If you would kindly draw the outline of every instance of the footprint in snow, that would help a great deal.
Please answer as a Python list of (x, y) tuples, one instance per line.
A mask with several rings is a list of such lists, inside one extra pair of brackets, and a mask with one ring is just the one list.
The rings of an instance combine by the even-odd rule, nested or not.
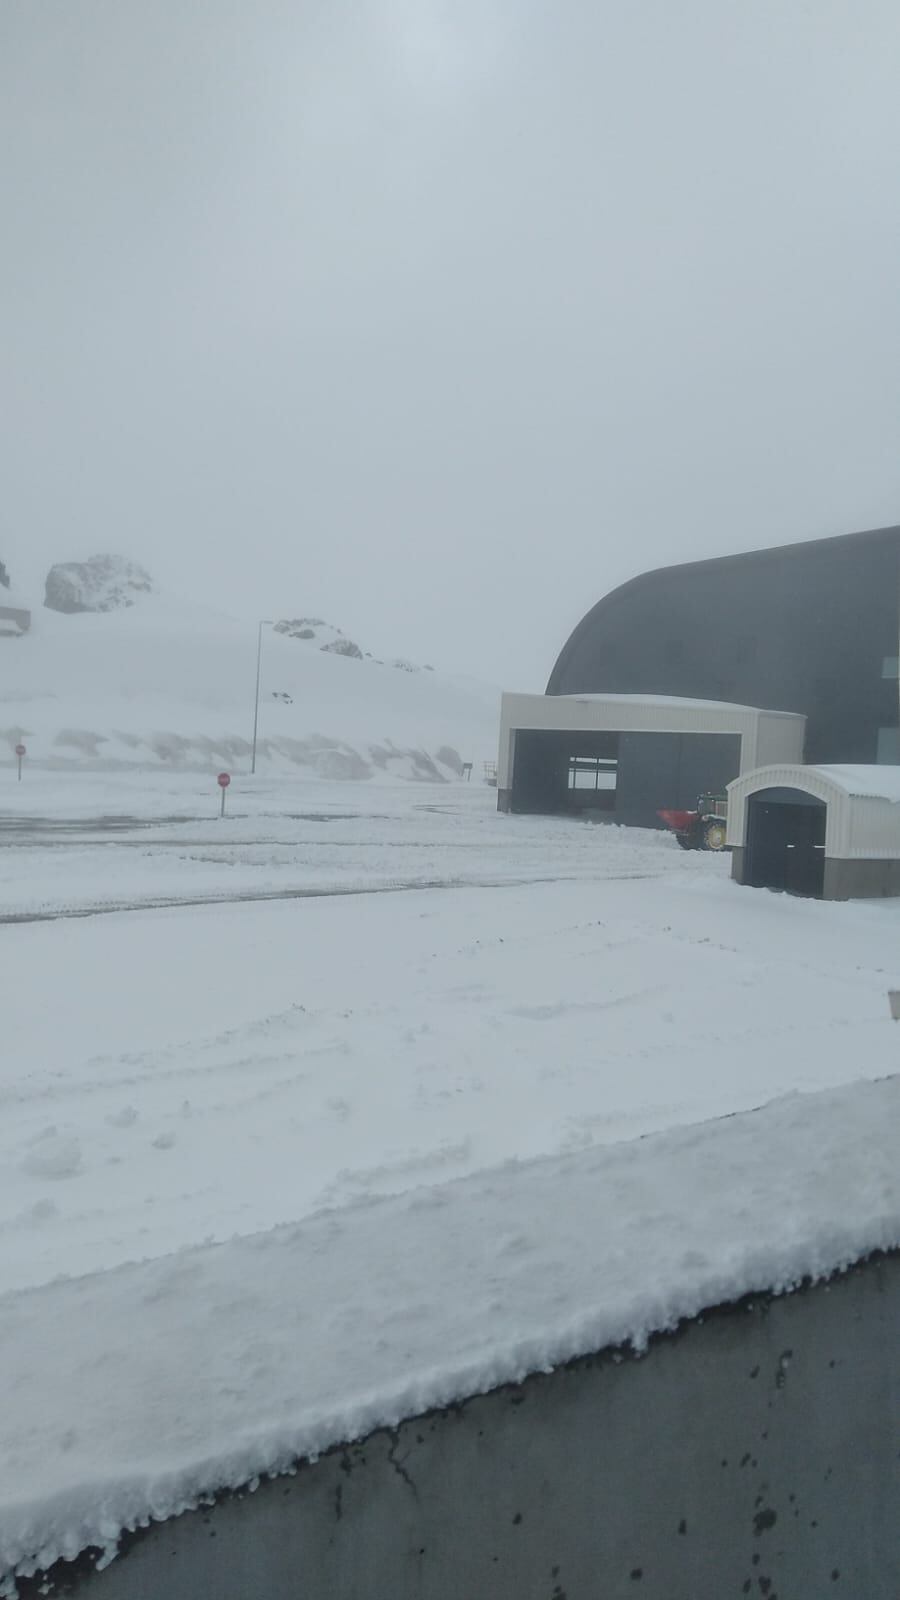
[(20, 1164), (21, 1170), (29, 1176), (57, 1180), (69, 1178), (78, 1174), (82, 1168), (83, 1162), (81, 1145), (76, 1137), (58, 1135), (54, 1129), (50, 1129), (31, 1146)]
[(111, 1127), (124, 1128), (134, 1125), (138, 1118), (138, 1112), (133, 1106), (127, 1105), (119, 1111), (108, 1116), (106, 1120)]

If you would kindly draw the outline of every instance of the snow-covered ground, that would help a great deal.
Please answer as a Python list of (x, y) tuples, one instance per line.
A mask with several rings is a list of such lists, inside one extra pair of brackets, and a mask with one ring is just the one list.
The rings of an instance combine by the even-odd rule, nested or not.
[(890, 950), (900, 948), (900, 907), (823, 905), (739, 890), (727, 878), (727, 860), (679, 851), (668, 835), (495, 815), (488, 791), (447, 788), (447, 811), (418, 810), (429, 790), (395, 792), (379, 814), (310, 824), (255, 815), (248, 843), (236, 821), (225, 844), (193, 844), (173, 825), (143, 831), (134, 847), (101, 830), (98, 843), (3, 849), (4, 906), (81, 909), (104, 900), (417, 885), (428, 880), (503, 887), (183, 908), (3, 928), (4, 1046), (0, 1068), (0, 1286), (19, 1287), (295, 1220), (317, 1209), (449, 1179), (512, 1159), (554, 1154), (750, 1107), (788, 1091), (883, 1075), (896, 1068), (898, 1039), (886, 1014)]
[[(440, 785), (348, 785), (289, 778), (237, 777), (228, 792), (226, 817), (221, 819), (216, 781), (193, 774), (78, 774), (35, 773), (0, 799), (0, 919), (193, 899), (197, 901), (435, 886), (491, 885), (601, 876), (686, 872), (688, 863), (669, 836), (604, 828), (601, 849), (595, 827), (566, 820), (498, 817), (495, 791), (478, 782)], [(717, 868), (705, 857), (691, 864), (692, 874)]]
[[(115, 1540), (119, 1528), (374, 1425), (616, 1338), (637, 1340), (716, 1299), (834, 1269), (876, 1245), (900, 1244), (897, 1078), (900, 1052), (886, 992), (900, 981), (900, 903), (819, 904), (732, 886), (726, 859), (680, 852), (671, 837), (551, 819), (498, 817), (493, 793), (479, 784), (334, 786), (273, 778), (235, 783), (223, 823), (210, 784), (188, 775), (45, 774), (6, 792), (0, 817), (0, 889), (5, 914), (48, 919), (0, 926), (0, 1383), (0, 1569)], [(111, 903), (143, 909), (91, 915)]]
[[(0, 641), (0, 778), (14, 766), (13, 747), (24, 741), (30, 763), (57, 770), (149, 767), (214, 773), (218, 769), (249, 770), (254, 719), (257, 627), (154, 593), (126, 609), (99, 614), (64, 615), (36, 608), (28, 635)], [(264, 770), (354, 780), (446, 777), (459, 761), (495, 761), (500, 693), (471, 679), (370, 660), (354, 660), (322, 650), (317, 643), (263, 629), (257, 754)]]

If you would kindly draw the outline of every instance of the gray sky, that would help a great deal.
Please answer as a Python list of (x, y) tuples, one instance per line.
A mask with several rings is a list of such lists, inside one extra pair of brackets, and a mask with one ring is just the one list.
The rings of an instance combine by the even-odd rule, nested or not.
[(289, 0), (5, 0), (0, 5), (0, 303), (3, 515), (0, 549), (15, 579), (34, 582), (51, 562), (115, 549), (145, 562), (163, 584), (244, 616), (321, 613), (375, 650), (401, 653), (524, 688), (541, 687), (572, 624), (608, 588), (650, 565), (900, 521), (900, 6), (892, 0)]

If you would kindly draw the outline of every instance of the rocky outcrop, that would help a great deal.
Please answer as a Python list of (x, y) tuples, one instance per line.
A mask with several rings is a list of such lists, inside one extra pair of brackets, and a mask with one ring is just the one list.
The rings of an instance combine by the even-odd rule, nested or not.
[[(357, 660), (365, 660), (377, 666), (386, 667), (412, 674), (420, 672), (422, 668), (405, 658), (393, 658), (384, 660), (362, 650), (356, 643), (337, 628), (319, 618), (296, 618), (278, 621), (274, 625), (275, 632), (314, 646), (320, 650)], [(433, 671), (433, 667), (427, 667), (423, 670)]]
[(320, 650), (354, 659), (363, 660), (363, 652), (357, 644), (338, 629), (320, 619), (312, 618), (300, 618), (289, 620), (281, 620), (274, 625), (274, 631), (295, 639), (314, 645)]
[(320, 646), (324, 652), (332, 653), (354, 659), (363, 659), (363, 654), (359, 647), (349, 638), (340, 638)]
[(132, 606), (141, 595), (153, 592), (153, 583), (149, 574), (138, 564), (116, 556), (99, 555), (82, 562), (56, 564), (47, 575), (45, 590), (45, 607), (65, 614), (107, 612)]

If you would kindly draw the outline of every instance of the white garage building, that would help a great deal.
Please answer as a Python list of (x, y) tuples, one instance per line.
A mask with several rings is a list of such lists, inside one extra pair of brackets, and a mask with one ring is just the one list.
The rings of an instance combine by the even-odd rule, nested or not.
[(740, 776), (728, 786), (728, 844), (732, 850), (732, 876), (741, 883), (830, 899), (900, 895), (900, 767), (896, 766), (772, 764)]
[(806, 721), (803, 715), (714, 701), (636, 694), (547, 695), (503, 694), (498, 767), (498, 805), (502, 811), (585, 814), (628, 825), (659, 826), (657, 812), (662, 807), (693, 808), (700, 793), (725, 793), (727, 784), (739, 775), (764, 764), (802, 761)]

